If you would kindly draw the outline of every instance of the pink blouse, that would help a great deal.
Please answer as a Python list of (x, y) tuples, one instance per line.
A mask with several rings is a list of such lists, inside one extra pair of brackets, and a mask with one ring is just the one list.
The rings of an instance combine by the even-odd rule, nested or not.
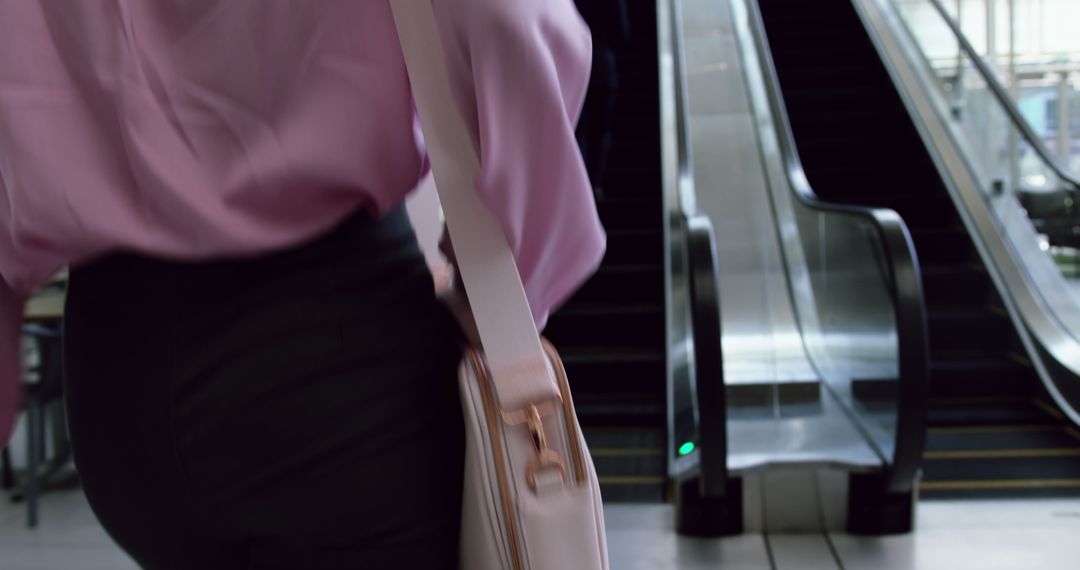
[[(383, 0), (0, 0), (0, 444), (8, 440), (16, 409), (19, 372), (18, 338), (25, 298), (58, 269), (121, 248), (179, 260), (255, 254), (289, 246), (328, 229), (362, 205), (383, 212), (399, 204), (416, 185), (424, 168), (423, 142), (417, 134), (407, 76), (387, 1)], [(598, 264), (606, 244), (573, 133), (588, 81), (591, 41), (571, 0), (432, 0), (436, 8), (459, 106), (473, 123), (483, 169), (478, 191), (503, 223), (539, 324), (585, 280)]]

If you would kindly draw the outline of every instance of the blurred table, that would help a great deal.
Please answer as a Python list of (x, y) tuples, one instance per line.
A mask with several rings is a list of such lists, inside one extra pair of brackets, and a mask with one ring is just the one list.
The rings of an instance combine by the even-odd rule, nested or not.
[[(18, 500), (24, 499), (50, 487), (68, 486), (71, 479), (69, 466), (72, 461), (72, 452), (67, 435), (67, 425), (62, 401), (51, 402), (42, 411), (51, 419), (53, 454), (44, 464), (37, 465), (34, 473), (28, 476), (27, 482), (13, 491), (12, 498)], [(54, 278), (31, 296), (24, 309), (24, 323), (44, 326), (55, 329), (59, 327), (63, 319), (66, 294), (67, 275), (65, 271)], [(37, 522), (37, 513), (30, 514), (31, 526), (35, 526)], [(34, 481), (37, 490), (31, 494), (30, 479)]]
[(64, 303), (67, 293), (60, 287), (49, 287), (33, 295), (26, 305), (24, 316), (25, 322), (42, 323), (48, 323), (62, 320), (64, 311)]

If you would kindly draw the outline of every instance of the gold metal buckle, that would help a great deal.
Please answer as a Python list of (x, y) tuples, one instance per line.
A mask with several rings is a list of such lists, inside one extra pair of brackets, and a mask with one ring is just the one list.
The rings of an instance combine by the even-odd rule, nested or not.
[(543, 417), (554, 415), (561, 410), (561, 398), (556, 397), (548, 401), (539, 404), (533, 403), (522, 409), (512, 412), (501, 411), (504, 422), (510, 426), (527, 425), (531, 433), (536, 454), (527, 467), (526, 472), (526, 479), (529, 486), (534, 492), (538, 490), (538, 474), (546, 470), (554, 470), (559, 473), (561, 481), (565, 483), (567, 476), (567, 471), (564, 459), (555, 451), (549, 447)]

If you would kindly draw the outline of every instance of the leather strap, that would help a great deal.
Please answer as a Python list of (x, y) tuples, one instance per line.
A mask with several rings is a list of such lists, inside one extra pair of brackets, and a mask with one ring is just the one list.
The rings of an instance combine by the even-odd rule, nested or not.
[(551, 399), (558, 390), (537, 330), (514, 258), (501, 224), (476, 193), (480, 174), (480, 156), (463, 115), (456, 105), (432, 0), (389, 0), (405, 58), (435, 180), (455, 253), (457, 269), (462, 277), (483, 346), (485, 359), (503, 410), (513, 411), (533, 403)]

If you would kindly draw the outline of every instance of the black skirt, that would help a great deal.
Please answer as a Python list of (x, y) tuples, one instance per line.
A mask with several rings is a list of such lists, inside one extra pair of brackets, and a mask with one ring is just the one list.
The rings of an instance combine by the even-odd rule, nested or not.
[(328, 234), (294, 248), (256, 258), (182, 264), (123, 252), (71, 271), (66, 317), (66, 394), (75, 459), (90, 505), (110, 535), (145, 569), (456, 568), (464, 444), (455, 373), (462, 345), (459, 328), (434, 295), (432, 282), (403, 207), (381, 219), (358, 213)]

